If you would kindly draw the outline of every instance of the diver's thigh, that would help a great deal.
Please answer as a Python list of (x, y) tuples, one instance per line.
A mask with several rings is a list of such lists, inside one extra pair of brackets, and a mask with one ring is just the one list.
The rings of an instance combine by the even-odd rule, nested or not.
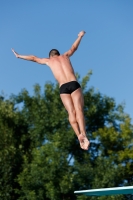
[(78, 108), (83, 108), (84, 104), (84, 99), (81, 88), (79, 88), (71, 94), (72, 99), (75, 109)]
[(74, 109), (74, 106), (72, 98), (70, 94), (60, 94), (60, 96), (64, 106), (68, 112)]

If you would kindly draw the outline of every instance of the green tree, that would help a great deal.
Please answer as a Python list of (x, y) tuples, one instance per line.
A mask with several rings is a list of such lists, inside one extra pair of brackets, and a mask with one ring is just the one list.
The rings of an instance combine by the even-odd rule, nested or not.
[[(50, 83), (45, 85), (44, 95), (41, 95), (40, 88), (37, 84), (35, 87), (35, 92), (34, 97), (28, 97), (23, 98), (25, 112), (28, 111), (27, 115), (27, 120), (31, 122), (32, 128), (30, 131), (30, 135), (36, 140), (36, 145), (32, 153), (33, 160), (29, 163), (28, 159), (25, 156), (24, 170), (19, 176), (18, 180), (20, 185), (22, 186), (21, 195), (21, 199), (49, 199), (53, 200), (60, 199), (77, 199), (73, 192), (74, 190), (105, 187), (110, 187), (128, 184), (128, 185), (132, 185), (132, 166), (133, 168), (132, 159), (132, 146), (130, 146), (133, 134), (133, 130), (128, 116), (124, 113), (122, 105), (116, 106), (114, 99), (102, 95), (98, 92), (95, 92), (93, 88), (87, 89), (87, 84), (90, 74), (88, 74), (81, 82), (85, 98), (85, 110), (86, 126), (89, 138), (92, 140), (90, 150), (85, 152), (79, 148), (79, 144), (68, 122), (67, 114), (59, 98), (58, 84), (54, 85)], [(30, 104), (26, 103), (28, 98), (31, 98)], [(117, 199), (118, 197), (108, 197), (108, 199)], [(86, 199), (95, 199), (92, 197), (84, 197)], [(124, 196), (119, 196), (119, 198), (124, 199)], [(101, 197), (98, 199), (105, 199), (105, 197)], [(83, 197), (77, 197), (79, 199), (83, 199)]]
[(21, 170), (21, 166), (23, 162), (23, 154), (24, 154), (29, 151), (29, 146), (27, 142), (28, 136), (27, 134), (26, 134), (28, 130), (28, 126), (25, 122), (20, 112), (16, 109), (15, 110), (15, 106), (11, 100), (4, 100), (4, 98), (1, 98), (0, 103), (0, 199), (5, 200), (11, 199), (15, 199), (19, 196), (15, 194), (15, 188), (19, 188), (19, 184), (15, 181), (15, 179), (20, 172)]
[[(81, 83), (85, 99), (85, 104), (84, 111), (86, 122), (86, 127), (88, 136), (91, 141), (91, 145), (89, 151), (84, 151), (80, 148), (79, 143), (70, 126), (68, 120), (67, 112), (65, 110), (60, 99), (58, 84), (47, 83), (45, 86), (43, 94), (39, 85), (34, 85), (34, 95), (30, 96), (27, 90), (23, 90), (18, 96), (12, 96), (9, 101), (10, 105), (12, 101), (13, 106), (11, 110), (14, 116), (9, 130), (12, 130), (12, 140), (9, 138), (10, 143), (14, 145), (18, 154), (19, 161), (18, 170), (11, 179), (13, 181), (17, 184), (16, 188), (12, 183), (10, 187), (17, 195), (17, 199), (24, 200), (67, 200), (71, 199), (76, 200), (98, 199), (102, 200), (107, 199), (131, 199), (131, 196), (126, 195), (99, 197), (92, 197), (78, 196), (74, 195), (74, 190), (79, 190), (97, 188), (112, 187), (126, 185), (132, 185), (133, 181), (133, 153), (132, 155), (133, 148), (132, 144), (133, 132), (133, 128), (129, 116), (124, 113), (123, 105), (116, 105), (115, 100), (106, 96), (101, 95), (101, 93), (94, 90), (94, 88), (87, 88), (87, 85), (91, 72), (81, 80)], [(21, 124), (21, 130), (17, 139), (15, 130), (16, 123), (19, 127)], [(7, 155), (7, 160), (4, 165), (10, 167), (11, 161)], [(13, 109), (18, 107), (22, 105), (19, 111)], [(14, 152), (14, 159), (16, 159), (16, 155)], [(0, 158), (3, 158), (1, 153)], [(19, 145), (21, 148), (19, 151)]]

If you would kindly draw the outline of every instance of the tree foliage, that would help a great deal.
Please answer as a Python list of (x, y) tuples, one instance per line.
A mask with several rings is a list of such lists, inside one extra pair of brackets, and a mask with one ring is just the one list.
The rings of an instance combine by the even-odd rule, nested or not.
[(80, 81), (79, 75), (78, 78), (82, 86), (85, 102), (84, 113), (86, 121), (86, 126), (87, 134), (91, 142), (90, 150), (86, 151), (80, 149), (79, 143), (68, 121), (68, 115), (62, 104), (59, 95), (59, 88), (58, 84), (46, 83), (43, 93), (38, 83), (34, 87), (34, 94), (32, 97), (26, 89), (21, 91), (17, 96), (11, 96), (9, 100), (0, 99), (0, 134), (1, 138), (0, 145), (0, 197), (4, 200), (12, 199), (27, 200), (67, 200), (71, 199), (75, 200), (100, 199), (98, 200), (111, 199), (131, 199), (131, 195), (126, 195), (99, 197), (92, 197), (78, 196), (74, 195), (74, 190), (80, 190), (96, 188), (115, 187), (133, 184), (133, 128), (130, 117), (124, 113), (124, 109), (122, 105), (116, 105), (115, 99), (103, 95), (92, 88), (87, 87), (91, 72), (90, 72)]

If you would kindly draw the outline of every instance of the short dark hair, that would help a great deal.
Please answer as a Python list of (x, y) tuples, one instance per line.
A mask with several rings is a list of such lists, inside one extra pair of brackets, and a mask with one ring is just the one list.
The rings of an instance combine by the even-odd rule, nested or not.
[(58, 55), (59, 57), (60, 54), (58, 50), (56, 49), (52, 49), (49, 53), (49, 58), (51, 56)]

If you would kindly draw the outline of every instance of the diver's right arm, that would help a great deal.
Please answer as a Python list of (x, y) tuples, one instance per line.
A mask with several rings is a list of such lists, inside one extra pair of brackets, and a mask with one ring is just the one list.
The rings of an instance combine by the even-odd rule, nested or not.
[(73, 54), (77, 49), (79, 45), (81, 40), (85, 33), (85, 31), (81, 31), (78, 35), (78, 37), (74, 43), (73, 44), (71, 48), (70, 47), (70, 51), (69, 49), (68, 51), (63, 54), (66, 55), (69, 57), (72, 55), (73, 55)]

